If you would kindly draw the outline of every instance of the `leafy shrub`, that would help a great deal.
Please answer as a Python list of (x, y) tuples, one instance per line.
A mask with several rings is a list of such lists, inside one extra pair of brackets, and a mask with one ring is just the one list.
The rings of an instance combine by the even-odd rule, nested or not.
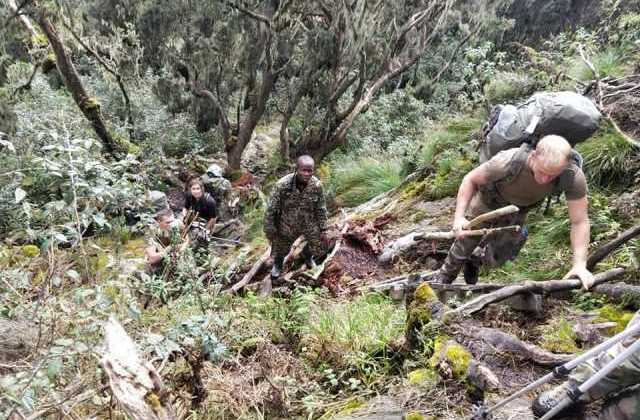
[(512, 102), (516, 100), (531, 95), (538, 87), (538, 83), (534, 78), (525, 73), (499, 72), (484, 86), (484, 93), (490, 104), (507, 103)]
[(365, 113), (360, 115), (349, 132), (349, 150), (391, 150), (394, 154), (409, 146), (425, 127), (428, 122), (426, 115), (426, 105), (414, 97), (409, 90), (397, 90), (392, 93), (380, 96)]

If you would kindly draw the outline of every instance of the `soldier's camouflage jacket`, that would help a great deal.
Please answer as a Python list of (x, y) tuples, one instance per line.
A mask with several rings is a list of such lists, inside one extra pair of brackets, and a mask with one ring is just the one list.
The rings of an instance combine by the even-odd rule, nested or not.
[(273, 239), (275, 235), (295, 236), (312, 231), (324, 232), (327, 228), (327, 211), (326, 204), (321, 183), (316, 177), (312, 177), (306, 187), (300, 192), (296, 185), (296, 174), (292, 173), (281, 178), (275, 185), (270, 196), (264, 218), (264, 231), (269, 239)]

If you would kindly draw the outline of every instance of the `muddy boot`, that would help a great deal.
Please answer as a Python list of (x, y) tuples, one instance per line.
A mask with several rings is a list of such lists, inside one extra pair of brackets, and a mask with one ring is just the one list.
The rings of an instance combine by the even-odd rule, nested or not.
[(475, 285), (478, 281), (479, 270), (479, 266), (472, 262), (468, 261), (464, 265), (464, 279), (466, 284), (471, 285)]
[[(540, 418), (550, 411), (564, 399), (570, 395), (571, 391), (576, 386), (570, 381), (566, 381), (548, 391), (543, 392), (532, 402), (532, 411), (535, 418)], [(554, 417), (554, 419), (573, 418), (582, 410), (582, 403), (574, 403), (563, 410)]]

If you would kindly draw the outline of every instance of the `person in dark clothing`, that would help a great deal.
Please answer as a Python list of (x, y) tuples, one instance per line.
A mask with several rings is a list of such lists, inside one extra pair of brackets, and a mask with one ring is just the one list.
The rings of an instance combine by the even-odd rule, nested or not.
[[(185, 206), (182, 212), (183, 220), (186, 218), (189, 219), (192, 217), (203, 220), (205, 224), (206, 229), (209, 230), (215, 225), (217, 216), (217, 209), (216, 202), (210, 194), (205, 192), (203, 183), (199, 178), (195, 178), (189, 181), (186, 194), (185, 195)], [(185, 220), (185, 224), (187, 224), (187, 220)]]

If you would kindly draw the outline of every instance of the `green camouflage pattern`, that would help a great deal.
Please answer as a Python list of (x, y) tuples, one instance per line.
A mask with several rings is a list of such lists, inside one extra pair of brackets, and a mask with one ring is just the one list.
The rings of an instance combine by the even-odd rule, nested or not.
[[(591, 419), (608, 420), (623, 420), (640, 419), (640, 352), (634, 352), (626, 361), (616, 368), (590, 389), (584, 396), (587, 401), (592, 401), (603, 398), (605, 399), (601, 412)], [(640, 337), (637, 335), (617, 344), (608, 350), (576, 367), (570, 376), (570, 381), (578, 385), (584, 382), (618, 355), (628, 346)], [(627, 327), (640, 321), (640, 311), (638, 311)]]
[(321, 235), (327, 228), (328, 213), (321, 183), (316, 177), (312, 177), (307, 186), (301, 192), (296, 186), (295, 173), (284, 176), (276, 183), (269, 198), (264, 218), (264, 231), (267, 237), (272, 243), (272, 248), (274, 255), (281, 256), (286, 254), (294, 240), (300, 236), (304, 236), (314, 256), (319, 257), (323, 254), (323, 246), (320, 239)]

